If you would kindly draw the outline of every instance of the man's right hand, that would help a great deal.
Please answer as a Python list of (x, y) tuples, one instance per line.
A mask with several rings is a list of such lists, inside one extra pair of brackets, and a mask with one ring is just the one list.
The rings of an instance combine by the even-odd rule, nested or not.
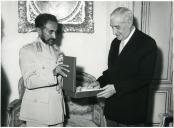
[(58, 64), (54, 70), (53, 69), (53, 74), (56, 76), (60, 75), (64, 77), (67, 77), (67, 74), (64, 72), (69, 72), (71, 71), (67, 69), (69, 66), (70, 65), (60, 64), (59, 65)]

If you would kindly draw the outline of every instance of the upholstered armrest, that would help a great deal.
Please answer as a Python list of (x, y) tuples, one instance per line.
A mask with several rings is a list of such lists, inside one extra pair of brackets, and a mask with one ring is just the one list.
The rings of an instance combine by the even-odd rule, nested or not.
[(12, 110), (18, 106), (22, 105), (21, 104), (21, 99), (16, 99), (9, 104), (7, 109), (8, 113), (11, 113)]
[(21, 103), (22, 100), (20, 99), (15, 99), (15, 100), (11, 102), (8, 106), (7, 110), (8, 116), (7, 126), (10, 127), (18, 127), (23, 125), (24, 123), (24, 121), (19, 120), (19, 116)]

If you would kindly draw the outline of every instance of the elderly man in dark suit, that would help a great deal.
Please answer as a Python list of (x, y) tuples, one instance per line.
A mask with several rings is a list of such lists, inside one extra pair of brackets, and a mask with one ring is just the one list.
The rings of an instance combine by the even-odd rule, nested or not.
[(140, 31), (133, 25), (133, 15), (132, 11), (124, 7), (120, 7), (116, 9), (111, 13), (110, 22), (110, 26), (112, 27), (113, 33), (116, 37), (112, 42), (109, 53), (108, 60), (108, 69), (104, 71), (102, 76), (100, 76), (96, 82), (88, 86), (97, 88), (101, 87), (105, 90), (97, 94), (97, 97), (101, 98), (102, 97), (106, 98), (105, 103), (104, 113), (106, 120), (108, 126), (144, 126), (146, 118), (147, 110), (148, 87), (152, 79), (155, 66), (156, 59), (157, 53), (157, 48), (155, 40), (151, 38), (151, 37)]

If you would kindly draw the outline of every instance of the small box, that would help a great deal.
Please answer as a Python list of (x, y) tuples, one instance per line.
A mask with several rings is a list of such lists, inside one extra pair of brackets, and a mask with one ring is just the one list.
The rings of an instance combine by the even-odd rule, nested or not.
[(65, 92), (65, 94), (73, 98), (77, 98), (92, 97), (98, 95), (96, 94), (102, 91), (102, 89), (92, 89), (84, 91), (76, 92), (77, 85), (78, 86), (83, 86), (78, 84), (80, 83), (75, 80), (77, 80), (76, 63), (76, 57), (66, 56), (64, 56), (63, 61), (64, 64), (69, 65), (69, 68), (70, 72), (66, 74), (68, 75), (67, 77), (63, 77), (63, 88)]

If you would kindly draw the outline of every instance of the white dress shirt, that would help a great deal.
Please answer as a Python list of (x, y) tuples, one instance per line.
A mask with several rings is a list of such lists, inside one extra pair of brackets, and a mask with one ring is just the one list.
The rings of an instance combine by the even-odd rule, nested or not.
[(134, 26), (131, 32), (128, 37), (124, 40), (121, 41), (119, 48), (119, 55), (123, 49), (130, 39), (135, 31), (135, 27)]

